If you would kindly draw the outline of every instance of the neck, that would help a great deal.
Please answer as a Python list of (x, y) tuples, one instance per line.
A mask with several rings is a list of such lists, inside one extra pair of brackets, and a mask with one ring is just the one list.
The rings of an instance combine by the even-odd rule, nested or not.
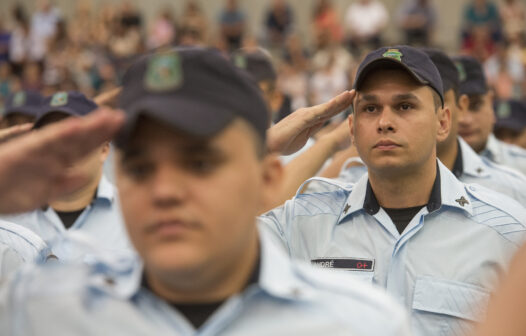
[(153, 292), (166, 301), (176, 303), (185, 303), (189, 304), (200, 303), (208, 303), (222, 301), (244, 290), (256, 266), (259, 255), (259, 245), (257, 231), (254, 224), (252, 238), (245, 241), (248, 243), (243, 245), (244, 248), (230, 255), (221, 257), (219, 263), (217, 258), (211, 261), (210, 265), (206, 265), (198, 270), (192, 272), (161, 274), (156, 273), (152, 270), (145, 268), (145, 274), (149, 285)]
[(65, 212), (71, 212), (80, 210), (86, 208), (92, 201), (94, 197), (99, 183), (102, 176), (102, 172), (101, 172), (87, 184), (82, 188), (70, 194), (59, 199), (53, 201), (48, 204), (56, 211)]
[(381, 176), (369, 171), (369, 179), (371, 186), (380, 206), (386, 208), (391, 208), (395, 209), (419, 206), (427, 203), (429, 199), (436, 176), (437, 170), (436, 161), (433, 157), (424, 167), (420, 167), (417, 171), (412, 171), (404, 175), (397, 174), (394, 179), (392, 175), (388, 176)]
[(458, 155), (458, 140), (454, 137), (454, 141), (450, 141), (450, 142), (446, 144), (442, 144), (441, 146), (437, 146), (437, 153), (438, 157), (443, 164), (450, 170), (452, 170), (454, 166), (456, 159)]

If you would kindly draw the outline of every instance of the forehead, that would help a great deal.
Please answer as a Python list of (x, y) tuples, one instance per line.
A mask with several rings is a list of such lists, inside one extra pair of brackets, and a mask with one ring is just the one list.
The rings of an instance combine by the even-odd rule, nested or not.
[(373, 91), (377, 89), (384, 89), (388, 88), (392, 89), (411, 90), (415, 90), (425, 86), (416, 81), (408, 72), (401, 69), (377, 69), (372, 71), (371, 71), (363, 81), (361, 87), (358, 91), (358, 93)]

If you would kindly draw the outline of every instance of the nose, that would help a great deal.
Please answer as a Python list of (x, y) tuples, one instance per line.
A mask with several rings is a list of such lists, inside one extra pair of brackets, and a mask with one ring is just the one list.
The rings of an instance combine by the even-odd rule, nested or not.
[(468, 125), (472, 123), (473, 118), (470, 112), (462, 110), (460, 110), (458, 114), (458, 121), (459, 125), (467, 126)]
[(155, 206), (165, 208), (180, 205), (184, 200), (187, 194), (187, 184), (184, 172), (182, 169), (176, 167), (172, 164), (165, 163), (157, 167), (154, 177), (152, 180), (151, 192), (152, 200)]
[(393, 119), (395, 115), (391, 109), (390, 107), (385, 107), (380, 114), (378, 121), (378, 125), (377, 129), (378, 133), (382, 133), (395, 132), (395, 128), (394, 126)]

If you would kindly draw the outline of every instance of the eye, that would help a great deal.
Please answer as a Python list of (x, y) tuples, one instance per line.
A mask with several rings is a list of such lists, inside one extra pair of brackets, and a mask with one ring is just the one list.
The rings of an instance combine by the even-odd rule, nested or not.
[(142, 163), (136, 162), (138, 163), (129, 163), (124, 165), (124, 169), (125, 173), (131, 177), (133, 179), (138, 181), (146, 179), (154, 171), (154, 167), (153, 165), (146, 162)]
[(188, 170), (194, 173), (202, 175), (208, 174), (212, 172), (216, 167), (219, 163), (217, 161), (210, 158), (189, 158), (186, 162), (186, 166)]
[(374, 105), (366, 105), (362, 110), (365, 112), (369, 113), (373, 113), (373, 112), (377, 111), (377, 107)]
[(403, 103), (399, 105), (399, 109), (402, 111), (407, 111), (413, 108), (413, 105), (408, 103)]

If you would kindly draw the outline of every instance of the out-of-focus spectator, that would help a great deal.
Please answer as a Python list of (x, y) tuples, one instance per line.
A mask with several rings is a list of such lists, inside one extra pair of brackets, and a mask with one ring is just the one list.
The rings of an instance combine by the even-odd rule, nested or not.
[(6, 62), (0, 62), (0, 107), (3, 100), (11, 93), (9, 92), (13, 92), (12, 88), (13, 84), (13, 78), (10, 65)]
[(309, 57), (309, 52), (305, 49), (299, 36), (297, 35), (291, 35), (287, 40), (283, 60), (278, 66), (278, 77), (277, 84), (279, 91), (290, 97), (292, 110), (295, 110), (307, 106), (308, 83)]
[(227, 44), (228, 50), (232, 51), (241, 47), (245, 25), (245, 16), (243, 12), (239, 9), (237, 0), (226, 0), (226, 7), (222, 11), (220, 15), (219, 21), (221, 33)]
[(381, 35), (389, 20), (389, 16), (385, 7), (381, 1), (375, 0), (359, 0), (351, 4), (347, 9), (345, 16), (344, 24), (347, 38), (351, 50), (355, 51), (360, 50), (363, 46), (375, 49), (381, 46)]
[(309, 63), (310, 54), (306, 48), (303, 45), (299, 35), (295, 34), (291, 34), (285, 42), (284, 52), (282, 57), (284, 61), (299, 69), (303, 71), (308, 69)]
[(57, 23), (60, 18), (60, 12), (58, 8), (51, 5), (50, 0), (40, 0), (38, 3), (38, 9), (32, 16), (30, 33), (31, 39), (30, 57), (32, 61), (42, 61), (47, 51), (48, 40), (55, 34)]
[(499, 11), (500, 17), (503, 27), (503, 33), (505, 38), (509, 40), (515, 38), (519, 35), (525, 33), (526, 21), (526, 10), (524, 2), (520, 2), (515, 0), (503, 0), (499, 5)]
[(31, 47), (30, 28), (28, 18), (22, 6), (18, 5), (13, 8), (14, 27), (13, 27), (9, 45), (9, 58), (13, 68), (13, 73), (18, 76), (22, 75), (23, 65), (29, 57)]
[(494, 51), (494, 43), (500, 40), (501, 36), (500, 22), (498, 9), (494, 2), (490, 0), (472, 0), (466, 7), (464, 11), (463, 21), (463, 30), (462, 34), (463, 42), (463, 49), (468, 51), (468, 53), (482, 61), (486, 59), (488, 55)]
[[(341, 67), (336, 62), (336, 58), (337, 56), (333, 49), (326, 54), (325, 63), (315, 70), (309, 82), (310, 96), (310, 101), (312, 105), (320, 104), (329, 100), (348, 88), (348, 76), (346, 72), (342, 71)], [(340, 122), (343, 120), (339, 115), (333, 118), (333, 122)]]
[(208, 34), (207, 27), (208, 25), (206, 16), (202, 12), (201, 8), (196, 0), (189, 0), (186, 4), (181, 20), (179, 39), (179, 43), (185, 45), (201, 45), (208, 41)]
[(11, 35), (10, 31), (5, 27), (5, 20), (0, 14), (0, 63), (7, 62), (9, 61), (9, 42)]
[(152, 49), (164, 46), (172, 45), (175, 41), (176, 33), (176, 28), (175, 21), (172, 14), (172, 10), (169, 8), (164, 8), (159, 14), (153, 23), (151, 27), (148, 39), (148, 47)]
[(332, 2), (329, 0), (318, 0), (314, 8), (313, 17), (313, 22), (314, 36), (316, 41), (321, 39), (328, 38), (332, 41), (340, 42), (343, 36), (343, 32), (339, 17), (337, 12), (332, 5)]
[(411, 45), (429, 46), (432, 42), (432, 38), (433, 30), (435, 27), (437, 16), (436, 10), (431, 0), (406, 0), (398, 15), (398, 23), (405, 36), (405, 43)]
[(268, 43), (271, 47), (282, 46), (288, 35), (292, 30), (293, 20), (293, 14), (290, 7), (285, 0), (273, 0), (271, 7), (267, 10), (265, 21), (265, 26)]
[(28, 90), (39, 91), (43, 88), (42, 77), (42, 73), (41, 68), (37, 62), (30, 62), (25, 64), (22, 75), (22, 85), (24, 90)]
[(125, 0), (122, 4), (120, 16), (121, 24), (125, 29), (140, 29), (142, 25), (142, 21), (141, 14), (129, 0)]
[(497, 52), (485, 62), (484, 67), (488, 82), (495, 90), (496, 98), (500, 100), (505, 99), (520, 98), (521, 94), (522, 84), (525, 78), (524, 69), (520, 53), (512, 52), (512, 51), (507, 43), (502, 42), (497, 47)]

